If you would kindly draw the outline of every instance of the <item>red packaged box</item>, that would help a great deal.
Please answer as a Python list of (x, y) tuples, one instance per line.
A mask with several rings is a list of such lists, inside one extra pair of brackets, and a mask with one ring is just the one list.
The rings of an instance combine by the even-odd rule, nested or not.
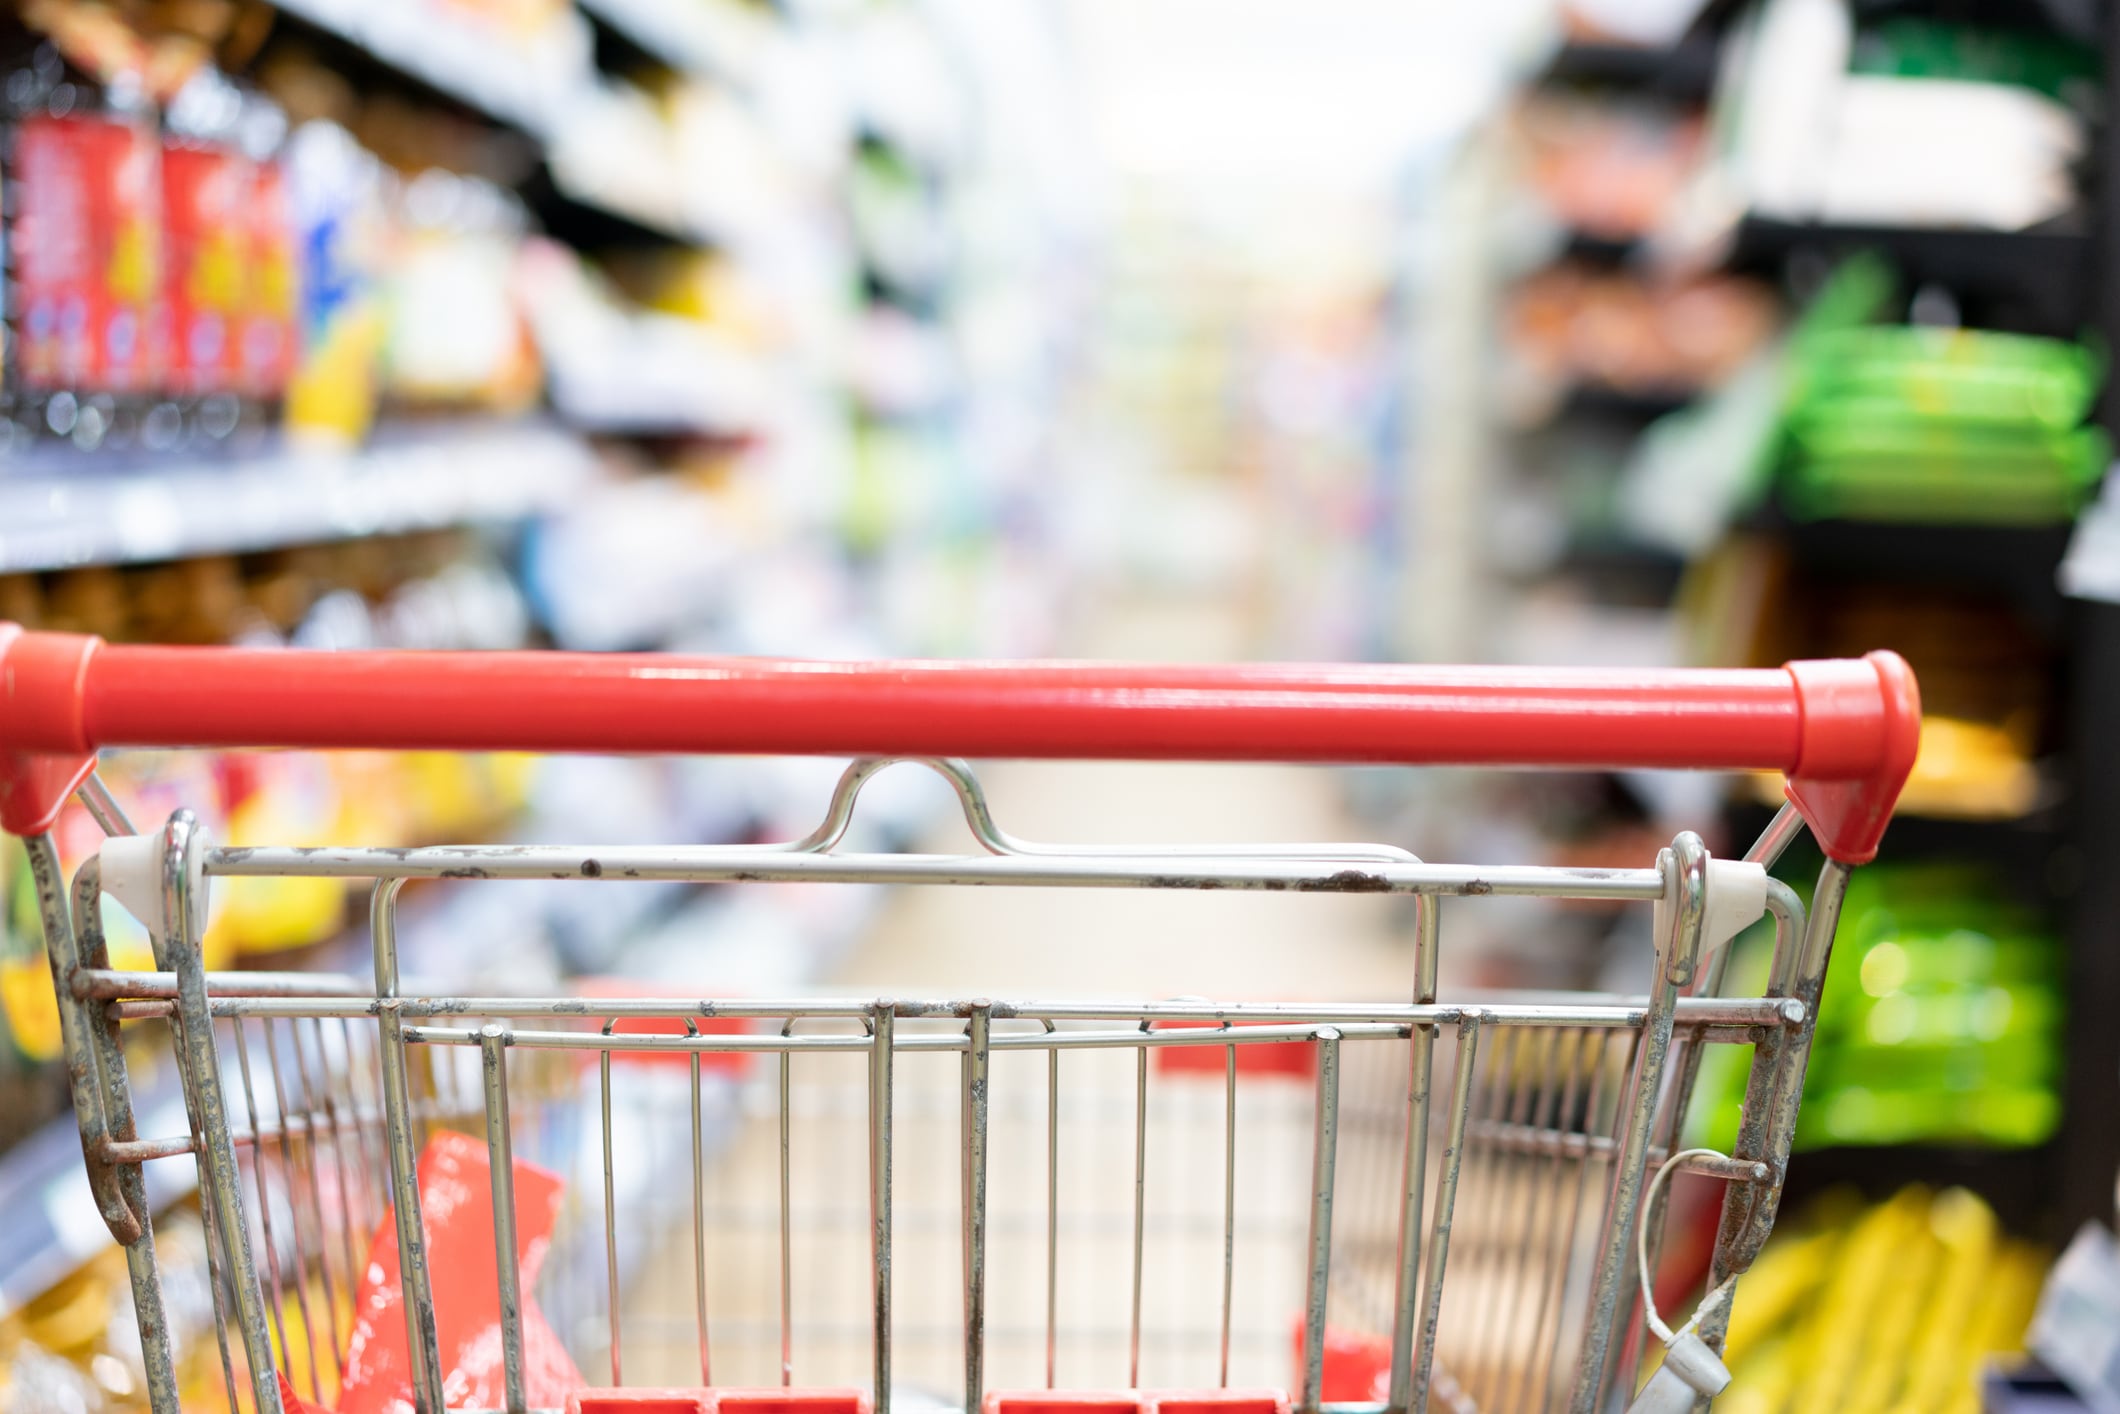
[(236, 382), (238, 329), (249, 281), (246, 207), (250, 184), (250, 162), (232, 150), (207, 145), (165, 145), (160, 158), (165, 259), (162, 298), (171, 337), (167, 363), (171, 391), (200, 395), (228, 390)]
[(118, 392), (151, 389), (162, 375), (155, 353), (164, 336), (159, 305), (161, 249), (158, 144), (146, 129), (108, 117), (31, 117), (20, 125), (17, 144), (14, 243), (19, 307), (18, 370), (24, 383), (36, 389), (74, 388)]

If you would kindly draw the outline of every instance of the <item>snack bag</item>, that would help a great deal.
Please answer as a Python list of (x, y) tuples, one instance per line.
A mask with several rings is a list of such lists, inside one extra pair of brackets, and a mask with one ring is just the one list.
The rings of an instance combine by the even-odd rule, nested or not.
[[(417, 1181), (426, 1236), (444, 1393), (450, 1407), (497, 1408), (505, 1403), (490, 1169), (485, 1145), (465, 1135), (438, 1131), (420, 1157)], [(411, 1414), (413, 1404), (394, 1212), (386, 1214), (373, 1242), (354, 1303), (355, 1323), (347, 1348), (339, 1414)], [(584, 1382), (530, 1294), (548, 1247), (564, 1186), (560, 1177), (519, 1160), (513, 1165), (522, 1310), (526, 1394), (532, 1407), (555, 1407)]]

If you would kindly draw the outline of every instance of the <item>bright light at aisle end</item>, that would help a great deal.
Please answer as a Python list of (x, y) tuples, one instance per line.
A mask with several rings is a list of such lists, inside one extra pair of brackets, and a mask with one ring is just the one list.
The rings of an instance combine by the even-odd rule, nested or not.
[(1549, 7), (1541, 0), (1467, 4), (1454, 0), (1060, 0), (1075, 45), (1093, 127), (1106, 159), (1120, 175), (1226, 186), (1237, 181), (1280, 194), (1296, 188), (1373, 187), (1458, 134), (1491, 104), (1516, 46)]

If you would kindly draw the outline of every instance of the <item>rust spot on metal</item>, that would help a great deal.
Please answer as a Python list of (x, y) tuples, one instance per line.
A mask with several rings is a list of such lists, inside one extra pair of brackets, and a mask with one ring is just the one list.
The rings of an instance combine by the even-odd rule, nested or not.
[(583, 877), (593, 879), (602, 877), (604, 872), (602, 864), (596, 859), (587, 859), (580, 865), (580, 872)]
[(1391, 884), (1383, 876), (1362, 870), (1346, 869), (1320, 879), (1308, 879), (1299, 881), (1296, 886), (1301, 892), (1383, 893), (1391, 891)]
[(1210, 877), (1183, 875), (1157, 875), (1148, 880), (1150, 887), (1162, 889), (1195, 890), (1212, 890), (1224, 887), (1223, 880)]
[(440, 871), (437, 877), (445, 879), (485, 879), (490, 877), (488, 869), (476, 866), (457, 866)]
[(1493, 894), (1493, 886), (1486, 881), (1476, 879), (1467, 882), (1457, 892), (1462, 896), (1486, 896)]

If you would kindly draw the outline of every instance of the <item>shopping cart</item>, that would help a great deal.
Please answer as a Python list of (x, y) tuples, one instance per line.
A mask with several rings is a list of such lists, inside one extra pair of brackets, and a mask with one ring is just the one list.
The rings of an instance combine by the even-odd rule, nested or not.
[[(1258, 1414), (1336, 1404), (1388, 1409), (1687, 1409), (1728, 1380), (1715, 1355), (1732, 1288), (1773, 1224), (1835, 919), (1851, 867), (1872, 858), (1917, 744), (1915, 683), (1892, 654), (1766, 670), (1618, 672), (1458, 668), (787, 663), (646, 656), (341, 654), (136, 647), (0, 628), (0, 823), (27, 840), (64, 1024), (65, 1051), (91, 1188), (127, 1258), (152, 1408), (170, 1414), (180, 1397), (142, 1166), (189, 1156), (197, 1170), (227, 1405), (275, 1412), (305, 1396), (349, 1408), (361, 1340), (402, 1351), (401, 1385), (382, 1405), (829, 1414), (925, 1403), (997, 1414)], [(954, 999), (423, 995), (399, 974), (398, 901), (407, 882), (443, 878), (891, 884), (1389, 895), (1411, 901), (1408, 1001), (1392, 1005)], [(996, 828), (972, 774), (954, 756), (1782, 770), (1790, 801), (1742, 860), (1716, 859), (1684, 832), (1644, 868), (1463, 867), (1376, 845), (1073, 849), (1024, 843)], [(223, 848), (185, 812), (139, 837), (92, 772), (99, 748), (191, 746), (841, 755), (854, 758), (817, 831), (791, 844), (702, 847)], [(1493, 895), (1591, 900), (1653, 909), (1655, 956), (1640, 996), (1441, 1000), (1436, 988), (1445, 917)], [(198, 944), (212, 880), (289, 874), (371, 880), (372, 978), (206, 972)], [(890, 758), (920, 758), (956, 786), (979, 855), (843, 853), (859, 789)], [(1683, 1168), (1726, 1183), (1707, 1299), (1675, 1332), (1645, 1300), (1671, 1173)], [(1752, 1047), (1742, 1121), (1730, 1155), (1680, 1148), (1680, 1125), (1706, 1047)], [(160, 1027), (182, 1076), (188, 1133), (141, 1137), (131, 1098), (140, 1035)], [(1758, 995), (1721, 995), (1730, 938), (1765, 915), (1775, 931), (1771, 975)], [(105, 894), (148, 923), (158, 971), (112, 971), (101, 932)], [(110, 837), (67, 883), (47, 831), (76, 792)], [(1807, 906), (1765, 870), (1807, 823), (1828, 859)], [(610, 1386), (648, 1374), (672, 1389), (625, 1396), (571, 1374), (591, 1317), (605, 1323)], [(683, 1335), (684, 1364), (648, 1369), (632, 1319)], [(722, 1167), (750, 1151), (779, 1185), (731, 1197)], [(1667, 1347), (1658, 1373), (1634, 1394), (1644, 1323)], [(564, 1201), (552, 1172), (520, 1161), (593, 1158)], [(1280, 1394), (1292, 1325), (1300, 1364)]]

